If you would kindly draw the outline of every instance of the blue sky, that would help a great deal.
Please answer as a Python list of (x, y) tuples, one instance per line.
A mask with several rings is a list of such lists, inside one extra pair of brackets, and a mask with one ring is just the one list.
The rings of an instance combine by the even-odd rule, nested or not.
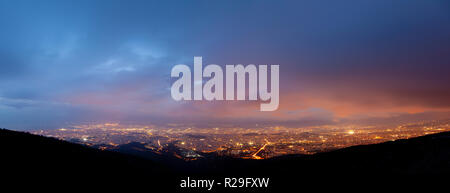
[[(0, 0), (0, 126), (15, 129), (54, 128), (69, 122), (89, 121), (186, 122), (272, 121), (324, 124), (344, 120), (366, 119), (418, 115), (426, 113), (448, 112), (450, 105), (450, 5), (448, 1), (329, 1), (110, 1), (103, 0), (89, 1), (24, 1)], [(203, 56), (204, 64), (280, 64), (281, 105), (279, 111), (270, 113), (256, 112), (259, 103), (220, 103), (174, 102), (170, 96), (170, 69), (177, 64), (193, 64), (193, 56)]]

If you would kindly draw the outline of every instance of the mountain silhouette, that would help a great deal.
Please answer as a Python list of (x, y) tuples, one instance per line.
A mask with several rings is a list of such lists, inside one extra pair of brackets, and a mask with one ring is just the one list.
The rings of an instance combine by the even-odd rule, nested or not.
[(79, 190), (92, 189), (103, 190), (121, 188), (133, 188), (132, 184), (141, 184), (159, 179), (158, 184), (161, 187), (170, 181), (164, 178), (172, 176), (172, 170), (166, 166), (135, 156), (109, 151), (104, 151), (73, 143), (64, 141), (58, 139), (35, 135), (23, 132), (0, 129), (0, 148), (2, 175), (7, 177), (2, 181), (2, 185), (20, 183), (18, 186), (14, 185), (15, 188), (26, 188), (27, 186), (40, 187), (46, 187), (52, 189), (66, 188)]
[[(270, 187), (265, 189), (228, 189), (217, 187), (213, 191), (261, 191), (265, 192), (274, 191), (284, 191), (289, 192), (303, 188), (332, 188), (336, 190), (358, 191), (362, 188), (369, 187), (373, 190), (382, 190), (388, 188), (392, 190), (404, 190), (408, 188), (423, 187), (435, 187), (443, 181), (448, 181), (450, 174), (450, 132), (446, 132), (409, 139), (387, 142), (379, 144), (355, 146), (338, 150), (310, 155), (288, 155), (265, 160), (245, 160), (211, 155), (199, 160), (186, 162), (170, 156), (138, 151), (139, 144), (129, 144), (123, 147), (120, 152), (104, 151), (82, 145), (47, 137), (22, 132), (0, 129), (0, 149), (2, 173), (7, 178), (1, 182), (9, 185), (17, 183), (37, 187), (47, 184), (51, 187), (79, 189), (87, 188), (98, 190), (122, 189), (129, 190), (151, 190), (156, 192), (165, 191), (190, 191), (179, 187), (179, 180), (187, 176), (220, 180), (224, 177), (271, 177)], [(192, 191), (207, 191), (200, 189), (195, 189)], [(15, 186), (19, 188), (28, 186)]]

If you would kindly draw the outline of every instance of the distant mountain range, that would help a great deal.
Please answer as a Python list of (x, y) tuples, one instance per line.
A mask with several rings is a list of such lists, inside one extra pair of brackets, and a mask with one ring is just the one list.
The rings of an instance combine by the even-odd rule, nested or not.
[[(101, 190), (123, 188), (127, 190), (148, 190), (187, 191), (179, 188), (180, 179), (187, 176), (202, 178), (213, 178), (219, 180), (223, 177), (271, 177), (270, 189), (249, 189), (245, 191), (288, 191), (301, 189), (307, 187), (323, 188), (323, 184), (336, 189), (357, 191), (361, 188), (369, 187), (382, 190), (386, 188), (401, 190), (418, 186), (427, 187), (434, 187), (442, 181), (449, 180), (450, 172), (450, 132), (435, 134), (404, 140), (400, 140), (371, 145), (358, 146), (312, 155), (292, 155), (263, 160), (246, 160), (215, 156), (207, 156), (206, 158), (188, 162), (175, 158), (168, 154), (157, 154), (140, 147), (141, 143), (132, 143), (122, 147), (115, 151), (104, 151), (77, 144), (22, 132), (0, 129), (0, 149), (2, 174), (7, 180), (1, 181), (5, 184), (12, 184), (18, 182), (35, 187), (44, 187), (80, 189), (84, 187), (90, 189)], [(230, 189), (217, 188), (213, 191), (231, 191)], [(245, 189), (232, 189), (232, 191), (243, 191)], [(193, 191), (204, 191), (199, 188)]]

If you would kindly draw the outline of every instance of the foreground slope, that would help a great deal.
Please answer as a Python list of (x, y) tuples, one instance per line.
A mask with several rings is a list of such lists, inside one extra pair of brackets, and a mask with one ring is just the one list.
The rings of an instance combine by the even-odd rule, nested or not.
[(83, 189), (88, 187), (92, 189), (91, 185), (95, 186), (100, 189), (105, 189), (118, 186), (126, 187), (130, 184), (157, 179), (163, 179), (167, 176), (171, 176), (172, 171), (167, 167), (149, 160), (116, 152), (104, 151), (52, 138), (34, 135), (29, 133), (0, 129), (0, 150), (2, 174), (6, 179), (0, 182), (4, 185), (10, 183), (20, 182), (21, 186), (14, 186), (19, 188), (27, 186), (53, 188), (58, 189), (62, 187), (67, 188), (78, 188)]
[[(234, 159), (223, 157), (214, 157), (189, 162), (169, 161), (173, 158), (161, 159), (146, 159), (142, 156), (106, 151), (102, 151), (81, 145), (41, 136), (1, 129), (0, 134), (0, 148), (2, 175), (7, 176), (8, 182), (19, 182), (29, 184), (50, 184), (57, 187), (78, 187), (90, 184), (99, 189), (113, 189), (118, 188), (135, 189), (144, 187), (150, 190), (160, 190), (183, 191), (178, 187), (180, 179), (186, 177), (209, 178), (219, 180), (223, 177), (271, 177), (270, 189), (259, 189), (255, 191), (275, 191), (282, 190), (289, 191), (307, 187), (320, 187), (325, 185), (340, 189), (346, 189), (365, 186), (382, 188), (394, 188), (403, 189), (420, 185), (434, 187), (441, 181), (449, 180), (450, 166), (450, 132), (436, 134), (410, 139), (377, 144), (351, 147), (339, 150), (311, 155), (296, 155), (286, 156), (265, 160), (250, 160)], [(218, 188), (214, 191), (229, 191), (229, 189)], [(351, 187), (343, 185), (351, 183)]]

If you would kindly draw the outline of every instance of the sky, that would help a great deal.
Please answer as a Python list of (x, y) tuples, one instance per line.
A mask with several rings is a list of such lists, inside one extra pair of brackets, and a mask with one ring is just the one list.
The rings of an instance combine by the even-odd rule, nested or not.
[[(201, 124), (237, 123), (242, 125), (260, 123), (287, 124), (297, 126), (344, 123), (373, 123), (403, 120), (450, 118), (450, 2), (435, 0), (425, 1), (421, 0), (299, 1), (151, 1), (125, 0), (64, 1), (0, 0), (0, 127), (22, 130), (60, 127), (65, 124), (88, 121), (127, 121), (139, 123), (186, 123)], [(170, 95), (170, 87), (174, 80), (170, 76), (171, 68), (179, 63), (193, 66), (193, 56), (203, 56), (203, 65), (212, 64), (224, 65), (233, 64), (280, 65), (280, 106), (276, 112), (259, 112), (259, 102), (239, 101), (174, 101)]]

